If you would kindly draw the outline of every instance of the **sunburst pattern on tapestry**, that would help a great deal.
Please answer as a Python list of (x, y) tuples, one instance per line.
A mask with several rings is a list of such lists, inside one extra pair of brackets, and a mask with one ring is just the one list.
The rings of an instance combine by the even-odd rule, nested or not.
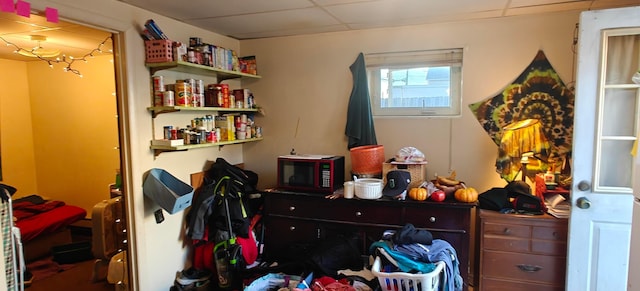
[(469, 107), (484, 129), (499, 147), (502, 134), (502, 128), (513, 122), (528, 119), (538, 119), (542, 121), (547, 139), (552, 143), (551, 156), (563, 157), (571, 152), (572, 144), (574, 105), (574, 93), (567, 88), (549, 62), (541, 49), (525, 71), (499, 94), (476, 103), (470, 104)]

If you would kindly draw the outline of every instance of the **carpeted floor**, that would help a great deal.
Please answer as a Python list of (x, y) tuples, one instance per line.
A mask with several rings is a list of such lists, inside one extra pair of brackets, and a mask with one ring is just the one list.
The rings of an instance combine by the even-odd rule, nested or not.
[(33, 276), (33, 281), (37, 281), (42, 280), (57, 274), (75, 267), (75, 264), (59, 264), (54, 261), (53, 261), (51, 257), (32, 262), (27, 265), (27, 269)]
[(28, 264), (29, 270), (34, 276), (33, 281), (30, 286), (26, 287), (25, 290), (32, 291), (45, 291), (56, 290), (79, 291), (85, 291), (89, 290), (96, 291), (111, 291), (115, 290), (114, 285), (110, 284), (105, 280), (96, 282), (92, 282), (92, 277), (94, 260), (89, 260), (72, 264), (58, 265), (49, 258), (44, 260)]

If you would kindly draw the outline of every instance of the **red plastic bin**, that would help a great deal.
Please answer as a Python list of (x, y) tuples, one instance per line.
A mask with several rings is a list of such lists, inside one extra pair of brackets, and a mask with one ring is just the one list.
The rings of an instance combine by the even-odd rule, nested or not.
[(148, 63), (169, 62), (173, 61), (172, 40), (149, 40), (145, 41), (146, 55), (146, 62)]

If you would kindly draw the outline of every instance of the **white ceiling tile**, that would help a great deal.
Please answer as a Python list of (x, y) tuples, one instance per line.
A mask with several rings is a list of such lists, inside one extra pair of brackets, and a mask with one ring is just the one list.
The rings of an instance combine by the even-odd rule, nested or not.
[(290, 30), (297, 30), (312, 29), (315, 27), (322, 27), (340, 24), (334, 19), (325, 13), (320, 9), (316, 8), (310, 8), (306, 9), (302, 9), (274, 12), (256, 14), (214, 18), (201, 19), (187, 21), (193, 25), (200, 26), (213, 31), (223, 31), (227, 34), (260, 32), (265, 31)]
[(441, 16), (413, 19), (406, 19), (402, 21), (390, 20), (386, 22), (378, 21), (374, 21), (365, 23), (349, 24), (350, 29), (362, 29), (379, 28), (410, 25), (417, 25), (435, 23), (458, 21), (465, 21), (477, 19), (495, 18), (502, 16), (502, 11), (489, 11), (487, 12), (482, 12), (472, 13)]
[(515, 8), (509, 9), (505, 16), (525, 15), (530, 14), (535, 14), (555, 12), (575, 10), (588, 10), (590, 7), (590, 3), (583, 1), (570, 2), (555, 4), (538, 6), (534, 6)]
[(244, 39), (261, 38), (266, 32), (272, 37), (290, 36), (297, 35), (312, 34), (319, 33), (336, 32), (348, 30), (348, 28), (343, 25), (328, 25), (330, 26), (315, 27), (311, 28), (282, 30), (269, 31), (252, 33), (245, 33), (235, 34), (240, 38)]
[(340, 5), (361, 2), (374, 2), (389, 1), (387, 0), (314, 0), (313, 2), (320, 6)]
[(462, 14), (479, 11), (503, 11), (506, 0), (488, 0), (484, 1), (470, 0), (448, 1), (399, 0), (384, 0), (386, 1), (363, 2), (334, 6), (326, 7), (327, 11), (342, 21), (349, 24), (364, 23), (369, 23), (373, 21), (383, 21), (394, 20), (403, 21), (409, 19), (421, 19), (441, 15), (453, 15), (458, 13)]
[(147, 0), (123, 0), (123, 2), (173, 18), (182, 20), (236, 15), (257, 13), (275, 11), (313, 7), (314, 5), (310, 0), (235, 0), (231, 1), (223, 0), (199, 0), (179, 1), (173, 0), (169, 1)]
[(540, 6), (554, 4), (570, 3), (575, 2), (590, 3), (593, 1), (589, 0), (511, 0), (510, 7), (511, 8), (525, 7), (536, 6)]

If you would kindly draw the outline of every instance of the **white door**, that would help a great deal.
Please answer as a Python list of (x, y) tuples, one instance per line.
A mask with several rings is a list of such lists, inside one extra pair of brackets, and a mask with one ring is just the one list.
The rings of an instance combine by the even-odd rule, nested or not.
[(567, 263), (567, 290), (626, 290), (633, 203), (633, 177), (638, 175), (634, 166), (640, 111), (640, 86), (632, 81), (632, 77), (640, 68), (640, 6), (635, 7), (582, 12), (580, 20), (580, 26), (576, 90), (573, 150), (573, 162), (572, 209), (569, 224), (569, 241)]

